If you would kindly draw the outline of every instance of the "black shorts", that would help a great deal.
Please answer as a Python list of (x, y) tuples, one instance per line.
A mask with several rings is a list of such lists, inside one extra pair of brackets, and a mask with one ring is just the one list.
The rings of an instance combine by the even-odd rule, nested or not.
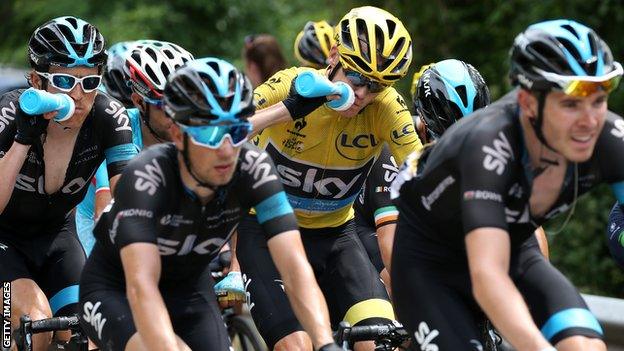
[(65, 316), (77, 313), (78, 287), (81, 272), (85, 262), (86, 256), (77, 236), (74, 215), (69, 215), (62, 226), (52, 229), (47, 233), (35, 237), (21, 238), (19, 231), (11, 232), (0, 231), (0, 281), (13, 281), (17, 279), (24, 278), (33, 280), (45, 294), (48, 299), (52, 312), (54, 316)]
[[(442, 264), (437, 260), (429, 258), (426, 252), (434, 252), (448, 249), (419, 232), (406, 231), (400, 215), (393, 249), (392, 268), (392, 282), (393, 300), (398, 318), (415, 337), (414, 349), (424, 349), (429, 345), (435, 345), (441, 350), (479, 350), (483, 342), (478, 326), (486, 318), (472, 295), (470, 277), (467, 261), (462, 264)], [(602, 338), (602, 331), (597, 321), (574, 286), (554, 267), (541, 254), (535, 236), (531, 236), (528, 241), (513, 253), (510, 262), (510, 275), (527, 304), (533, 319), (544, 335), (553, 345), (568, 336), (581, 335), (594, 338)], [(423, 230), (424, 226), (418, 226), (419, 230)]]
[(357, 234), (367, 253), (369, 258), (378, 272), (381, 272), (385, 267), (381, 255), (378, 240), (376, 229), (374, 226), (371, 226), (362, 220), (358, 220), (358, 214), (356, 213), (355, 221)]
[[(354, 222), (350, 221), (336, 228), (312, 229), (301, 229), (302, 239), (306, 253), (327, 303), (333, 328), (337, 328), (338, 323), (345, 319), (352, 325), (361, 325), (385, 322), (395, 317), (385, 289), (356, 234)], [(247, 293), (250, 310), (255, 323), (270, 349), (282, 338), (296, 331), (304, 330), (296, 319), (283, 288), (282, 281), (269, 253), (264, 233), (255, 216), (244, 216), (238, 228), (237, 256), (239, 260)]]
[[(163, 296), (175, 333), (194, 351), (228, 350), (230, 346), (229, 338), (214, 293), (205, 291), (173, 296)], [(80, 296), (81, 316), (81, 326), (91, 340), (95, 342), (101, 350), (106, 351), (124, 350), (129, 339), (137, 332), (127, 297), (125, 292), (117, 289), (109, 290), (103, 286), (99, 287), (89, 286), (86, 293), (81, 292)]]

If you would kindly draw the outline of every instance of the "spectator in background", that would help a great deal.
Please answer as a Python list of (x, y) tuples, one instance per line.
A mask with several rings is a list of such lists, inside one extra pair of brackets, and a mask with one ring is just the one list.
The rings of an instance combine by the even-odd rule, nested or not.
[(286, 68), (286, 61), (279, 44), (274, 36), (267, 34), (253, 34), (245, 37), (242, 55), (245, 62), (245, 70), (254, 88), (266, 81), (270, 77), (275, 73)]

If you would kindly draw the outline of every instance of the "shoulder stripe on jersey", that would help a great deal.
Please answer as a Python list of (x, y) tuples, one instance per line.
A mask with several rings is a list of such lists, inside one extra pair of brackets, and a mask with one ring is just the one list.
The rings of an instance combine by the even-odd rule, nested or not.
[(619, 204), (624, 204), (624, 181), (620, 182), (619, 182), (611, 184), (612, 191), (614, 195), (618, 201)]
[(125, 143), (127, 144), (122, 144), (111, 147), (105, 150), (106, 163), (109, 165), (116, 162), (123, 161), (131, 160), (135, 156), (138, 154), (136, 146), (132, 143)]
[(257, 215), (258, 221), (261, 224), (274, 218), (288, 214), (293, 212), (292, 207), (291, 207), (284, 191), (279, 192), (265, 199), (254, 207)]

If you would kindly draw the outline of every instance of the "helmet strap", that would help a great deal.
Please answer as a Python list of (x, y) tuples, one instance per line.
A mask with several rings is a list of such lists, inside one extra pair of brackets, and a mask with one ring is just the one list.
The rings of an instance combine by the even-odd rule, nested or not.
[(167, 141), (167, 140), (159, 135), (151, 126), (150, 122), (151, 118), (150, 113), (149, 104), (144, 101), (143, 102), (143, 111), (140, 111), (141, 119), (142, 117), (143, 122), (152, 136), (160, 143), (168, 142)]
[(187, 170), (193, 179), (197, 182), (199, 186), (207, 188), (217, 193), (218, 187), (211, 184), (203, 181), (196, 175), (192, 169), (192, 167), (188, 153), (188, 135), (185, 133), (183, 133), (183, 143), (184, 149), (182, 150), (182, 154), (185, 166)]
[(548, 144), (544, 136), (542, 128), (543, 126), (543, 115), (545, 104), (546, 97), (549, 91), (545, 90), (541, 90), (537, 92), (538, 107), (537, 116), (531, 117), (529, 119), (530, 124), (531, 124), (538, 139), (541, 143), (552, 151), (558, 152)]

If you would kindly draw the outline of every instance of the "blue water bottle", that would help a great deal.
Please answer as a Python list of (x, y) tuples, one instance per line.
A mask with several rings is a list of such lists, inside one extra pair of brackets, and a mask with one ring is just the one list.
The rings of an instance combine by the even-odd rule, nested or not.
[(72, 117), (75, 109), (75, 104), (72, 98), (65, 94), (60, 93), (54, 94), (43, 90), (39, 90), (31, 87), (22, 93), (19, 99), (20, 108), (27, 114), (32, 115), (38, 115), (54, 111), (58, 111), (58, 114), (54, 118), (55, 121), (60, 122), (64, 121)]
[(346, 110), (352, 106), (355, 100), (355, 96), (353, 91), (349, 85), (343, 82), (332, 82), (324, 76), (313, 71), (305, 71), (297, 76), (295, 83), (295, 88), (299, 94), (305, 97), (316, 97), (332, 95), (336, 94), (341, 95), (339, 99), (330, 101), (326, 103), (327, 106), (337, 111), (342, 111)]

